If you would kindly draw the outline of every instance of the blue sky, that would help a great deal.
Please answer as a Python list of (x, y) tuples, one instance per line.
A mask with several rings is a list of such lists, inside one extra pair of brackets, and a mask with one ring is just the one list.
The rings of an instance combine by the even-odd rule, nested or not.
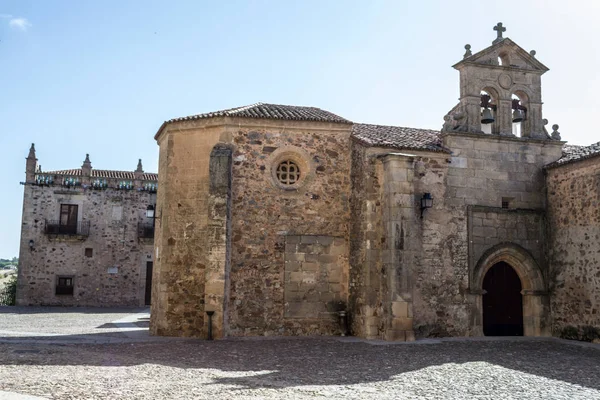
[(538, 59), (551, 69), (543, 78), (544, 117), (559, 124), (563, 139), (575, 144), (588, 144), (600, 140), (600, 135), (591, 127), (600, 108), (600, 53), (595, 44), (600, 35), (600, 2), (541, 0), (515, 2), (447, 1), (224, 1), (48, 1), (0, 0), (0, 10), (0, 174), (4, 187), (0, 200), (0, 258), (12, 257), (18, 254), (25, 160), (30, 144), (35, 141), (39, 162), (44, 170), (78, 168), (88, 152), (94, 168), (133, 170), (141, 157), (146, 171), (157, 171), (158, 148), (152, 137), (164, 119), (261, 102), (318, 106), (354, 121), (440, 129), (445, 113), (456, 104), (458, 96), (458, 72), (450, 67), (462, 58), (465, 43), (471, 43), (474, 53), (488, 46), (495, 37), (492, 27), (501, 20), (507, 28), (506, 35), (527, 50), (536, 49)]

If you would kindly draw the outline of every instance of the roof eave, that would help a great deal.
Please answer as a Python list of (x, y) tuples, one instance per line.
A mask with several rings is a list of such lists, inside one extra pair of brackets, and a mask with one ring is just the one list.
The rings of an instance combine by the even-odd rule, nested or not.
[(163, 130), (170, 122), (171, 121), (164, 121), (154, 136), (154, 140), (158, 141), (158, 139), (160, 136)]
[(360, 138), (356, 136), (351, 136), (351, 140), (352, 140), (365, 147), (370, 148), (390, 148), (400, 150), (407, 150), (429, 152), (442, 153), (451, 154), (451, 150), (441, 147), (438, 149), (421, 148), (414, 146), (407, 146), (388, 144), (375, 144), (371, 143), (364, 139)]
[(572, 159), (561, 163), (560, 160), (558, 160), (543, 167), (547, 170), (572, 164), (578, 162), (587, 160), (592, 159), (596, 157), (600, 157), (600, 152), (596, 152), (598, 153), (594, 153), (590, 154), (577, 158)]

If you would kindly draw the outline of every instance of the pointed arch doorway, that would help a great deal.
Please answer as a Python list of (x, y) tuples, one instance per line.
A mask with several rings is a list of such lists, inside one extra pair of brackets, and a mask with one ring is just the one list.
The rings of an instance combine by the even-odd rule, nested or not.
[[(508, 295), (505, 291), (507, 286), (512, 291), (515, 302), (518, 285), (514, 284), (501, 285), (487, 283), (484, 287), (484, 279), (492, 279), (496, 274), (495, 265), (505, 263), (517, 276), (521, 286), (520, 290), (522, 331), (522, 336), (551, 336), (550, 303), (542, 270), (530, 253), (518, 244), (505, 242), (494, 246), (486, 250), (475, 265), (470, 277), (471, 293), (471, 334), (475, 336), (492, 335), (484, 331), (484, 317), (487, 325), (487, 319), (489, 315), (493, 316), (498, 314), (486, 312), (484, 305), (484, 297), (488, 297), (488, 291), (490, 287), (494, 288), (500, 286), (500, 290), (495, 293), (498, 297), (502, 296), (502, 301), (501, 307), (507, 308), (506, 299)], [(511, 321), (517, 318), (513, 312)], [(488, 272), (493, 269), (493, 273), (488, 277)], [(507, 267), (498, 267), (499, 271)], [(487, 306), (488, 299), (485, 300)]]
[(521, 293), (522, 289), (521, 281), (518, 275), (511, 265), (505, 262), (498, 262), (488, 269), (483, 280), (483, 332), (485, 336), (523, 336), (524, 329), (523, 322), (523, 298)]

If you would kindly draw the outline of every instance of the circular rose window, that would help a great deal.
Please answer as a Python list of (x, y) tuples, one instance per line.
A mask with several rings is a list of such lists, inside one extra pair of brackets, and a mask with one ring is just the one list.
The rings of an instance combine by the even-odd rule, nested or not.
[(289, 160), (285, 160), (278, 165), (276, 172), (276, 176), (279, 182), (284, 185), (292, 185), (296, 184), (299, 180), (301, 175), (300, 169), (296, 163)]

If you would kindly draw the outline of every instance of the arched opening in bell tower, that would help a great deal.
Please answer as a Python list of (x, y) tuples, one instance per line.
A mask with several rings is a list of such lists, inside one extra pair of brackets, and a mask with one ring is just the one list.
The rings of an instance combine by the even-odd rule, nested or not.
[(498, 54), (498, 65), (501, 66), (510, 66), (510, 61), (509, 56), (507, 52), (502, 52)]
[(497, 101), (498, 97), (496, 91), (490, 88), (484, 88), (480, 93), (480, 115), (481, 131), (486, 134), (490, 134), (497, 133), (496, 115), (497, 111)]
[(528, 97), (523, 91), (517, 91), (511, 95), (511, 108), (512, 112), (511, 116), (512, 122), (512, 134), (518, 137), (523, 137), (527, 136), (527, 113)]

